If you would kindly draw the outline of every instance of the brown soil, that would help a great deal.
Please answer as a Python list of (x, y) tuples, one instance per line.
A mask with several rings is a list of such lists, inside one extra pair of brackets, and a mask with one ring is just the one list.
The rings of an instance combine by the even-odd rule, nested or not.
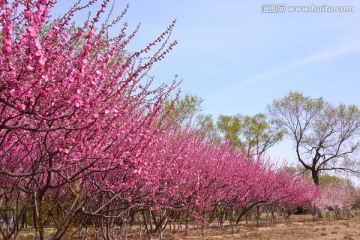
[[(172, 234), (168, 228), (163, 233), (163, 239), (170, 240), (201, 240), (229, 239), (240, 240), (298, 240), (310, 240), (314, 239), (327, 240), (356, 240), (360, 239), (360, 211), (357, 217), (348, 219), (344, 217), (339, 220), (333, 218), (329, 221), (328, 219), (313, 220), (311, 215), (295, 215), (291, 217), (291, 221), (289, 222), (279, 218), (277, 223), (272, 223), (264, 217), (260, 222), (259, 227), (256, 227), (255, 222), (249, 222), (248, 224), (242, 223), (238, 226), (233, 235), (228, 224), (223, 231), (214, 223), (207, 228), (206, 231), (205, 236), (201, 236), (201, 232), (200, 229), (193, 225), (190, 226), (189, 232), (189, 236), (185, 237), (184, 232), (185, 227), (183, 225), (182, 229), (176, 229)], [(144, 232), (140, 238), (139, 232), (135, 227), (132, 233), (129, 233), (128, 239), (147, 239)], [(19, 239), (27, 240), (33, 238), (33, 232), (28, 228), (27, 232), (22, 232)], [(94, 239), (93, 234), (89, 234), (88, 239)], [(83, 235), (84, 238), (68, 238), (71, 239), (87, 239)], [(159, 238), (154, 236), (154, 240)], [(124, 239), (120, 237), (117, 239)]]
[(292, 222), (287, 222), (269, 223), (267, 224), (263, 222), (258, 227), (253, 223), (246, 225), (245, 223), (236, 229), (234, 234), (230, 234), (230, 228), (227, 226), (223, 232), (217, 227), (210, 227), (206, 230), (206, 234), (203, 238), (200, 234), (200, 230), (191, 229), (190, 235), (186, 238), (180, 235), (174, 236), (169, 235), (165, 236), (165, 239), (218, 239), (236, 239), (240, 240), (244, 239), (251, 240), (308, 240), (316, 239), (325, 240), (356, 240), (360, 239), (360, 217), (339, 220), (331, 219), (330, 221), (327, 219), (313, 221), (311, 216), (293, 216)]

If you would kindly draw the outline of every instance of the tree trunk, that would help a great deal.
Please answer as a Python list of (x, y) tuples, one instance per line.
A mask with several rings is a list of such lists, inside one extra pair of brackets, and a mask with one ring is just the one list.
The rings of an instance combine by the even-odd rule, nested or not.
[(233, 206), (232, 205), (230, 211), (231, 211), (230, 215), (231, 214), (230, 220), (231, 232), (233, 235), (235, 231), (235, 211)]
[(318, 186), (319, 184), (319, 172), (315, 169), (311, 169), (312, 174), (312, 178), (314, 182), (314, 184)]
[(352, 219), (353, 217), (354, 219), (355, 215), (352, 211), (353, 210), (349, 209), (347, 210), (348, 216), (349, 219), (351, 215)]
[(205, 215), (201, 222), (201, 232), (202, 236), (205, 236), (206, 224), (206, 222)]
[(23, 212), (21, 218), (21, 229), (26, 228), (27, 228), (26, 214), (27, 210), (27, 206), (25, 206), (23, 210)]
[[(125, 216), (124, 221), (124, 235), (125, 233), (124, 239), (127, 240), (128, 238), (128, 220)], [(141, 232), (140, 235), (141, 237)]]
[(45, 208), (43, 200), (43, 197), (41, 196), (37, 197), (35, 194), (34, 199), (34, 216), (35, 220), (34, 224), (36, 225), (36, 235), (38, 234), (40, 240), (44, 240), (45, 236), (44, 235), (44, 227), (45, 219), (44, 221), (45, 213)]
[(99, 240), (99, 231), (96, 229), (94, 233), (94, 240)]
[(152, 214), (150, 208), (148, 211), (149, 217), (147, 221), (147, 218), (145, 210), (143, 210), (143, 215), (145, 228), (147, 233), (147, 239), (150, 240), (152, 239), (153, 230), (152, 227)]
[(162, 215), (164, 215), (162, 211), (160, 211), (159, 214), (159, 219), (158, 232), (159, 240), (162, 240), (163, 239), (162, 226), (163, 228), (162, 224), (164, 219), (163, 218), (164, 216)]
[(188, 211), (186, 212), (185, 227), (185, 236), (188, 236), (189, 230), (189, 222), (188, 215)]
[(77, 196), (73, 203), (73, 204), (64, 217), (61, 221), (59, 227), (51, 239), (54, 240), (60, 240), (64, 235), (69, 228), (71, 224), (76, 217), (81, 211), (81, 209), (84, 203), (84, 201), (79, 203), (79, 196)]

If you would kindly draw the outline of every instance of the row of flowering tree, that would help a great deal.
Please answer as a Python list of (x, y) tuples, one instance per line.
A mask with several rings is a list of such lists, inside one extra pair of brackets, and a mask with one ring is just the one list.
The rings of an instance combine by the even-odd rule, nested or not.
[[(51, 219), (57, 229), (52, 239), (60, 239), (79, 214), (83, 212), (90, 200), (100, 194), (115, 191), (117, 196), (122, 193), (133, 189), (138, 182), (137, 176), (142, 174), (139, 170), (144, 161), (142, 157), (146, 149), (158, 142), (161, 137), (171, 126), (171, 122), (160, 121), (168, 114), (163, 111), (165, 102), (176, 86), (176, 81), (171, 85), (150, 89), (151, 79), (145, 82), (144, 77), (153, 64), (163, 58), (176, 42), (168, 43), (168, 37), (171, 33), (173, 24), (157, 39), (138, 52), (130, 53), (124, 49), (135, 34), (125, 35), (126, 23), (117, 37), (110, 37), (108, 32), (111, 27), (121, 20), (126, 11), (113, 20), (108, 19), (104, 24), (98, 26), (99, 19), (109, 1), (103, 1), (98, 12), (81, 26), (69, 23), (75, 12), (92, 5), (96, 1), (91, 1), (83, 6), (77, 3), (63, 16), (48, 22), (50, 12), (56, 1), (27, 1), (0, 1), (2, 34), (1, 39), (0, 101), (1, 105), (0, 126), (0, 150), (1, 198), (5, 199), (4, 218), (7, 222), (6, 228), (0, 228), (5, 240), (18, 233), (17, 227), (9, 229), (10, 221), (17, 226), (18, 219), (31, 208), (33, 217), (33, 225), (39, 238), (44, 239), (44, 227)], [(160, 44), (157, 50), (150, 58), (142, 59), (141, 55)], [(99, 211), (109, 204), (103, 203)]]
[(334, 211), (336, 218), (339, 219), (341, 212), (345, 212), (348, 217), (354, 217), (354, 213), (352, 212), (352, 208), (356, 207), (356, 199), (359, 195), (353, 187), (345, 184), (341, 185), (335, 185), (333, 184), (322, 188), (318, 196), (313, 202), (314, 209), (325, 213), (330, 221), (330, 211)]
[[(17, 239), (22, 227), (28, 224), (34, 227), (36, 239), (61, 239), (72, 234), (82, 234), (83, 229), (90, 228), (95, 236), (113, 240), (119, 232), (114, 230), (120, 226), (125, 236), (133, 223), (140, 224), (150, 239), (155, 232), (161, 237), (164, 227), (176, 221), (184, 221), (187, 233), (190, 220), (198, 222), (204, 235), (207, 225), (217, 219), (221, 227), (227, 218), (234, 229), (246, 213), (255, 208), (260, 215), (264, 208), (285, 208), (290, 212), (296, 207), (312, 202), (318, 194), (316, 188), (287, 171), (285, 167), (272, 164), (268, 161), (251, 159), (228, 143), (216, 144), (208, 140), (203, 133), (186, 124), (178, 124), (183, 115), (172, 111), (178, 98), (177, 83), (155, 87), (147, 73), (155, 63), (161, 60), (176, 43), (169, 40), (174, 23), (156, 39), (143, 49), (136, 52), (126, 51), (127, 45), (134, 37), (138, 29), (128, 35), (126, 22), (117, 36), (111, 36), (109, 30), (121, 21), (126, 12), (113, 19), (109, 15), (102, 25), (98, 24), (109, 2), (102, 1), (100, 9), (81, 25), (70, 22), (74, 14), (94, 4), (95, 0), (90, 1), (82, 6), (80, 1), (61, 17), (54, 19), (48, 16), (57, 1), (49, 0), (0, 0), (1, 47), (0, 58), (0, 204), (1, 234), (4, 239)], [(44, 229), (50, 225), (54, 231), (46, 235)]]

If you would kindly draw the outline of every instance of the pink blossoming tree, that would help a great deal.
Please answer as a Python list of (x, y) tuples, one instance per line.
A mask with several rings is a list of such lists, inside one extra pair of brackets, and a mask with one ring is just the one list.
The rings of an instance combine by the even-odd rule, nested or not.
[(152, 80), (147, 74), (151, 67), (168, 53), (177, 42), (169, 42), (174, 22), (156, 39), (139, 51), (129, 52), (127, 46), (135, 36), (138, 29), (128, 35), (126, 23), (117, 36), (110, 36), (109, 30), (124, 18), (127, 9), (113, 19), (109, 16), (101, 25), (100, 20), (110, 0), (103, 0), (99, 10), (80, 25), (72, 22), (74, 14), (93, 5), (97, 0), (92, 0), (82, 6), (79, 1), (63, 16), (53, 19), (49, 14), (57, 1), (49, 0), (0, 0), (1, 47), (0, 60), (0, 191), (1, 218), (5, 221), (5, 227), (0, 226), (0, 231), (4, 239), (16, 238), (29, 211), (32, 217), (37, 239), (46, 239), (44, 228), (50, 224), (55, 230), (49, 237), (54, 240), (69, 237), (91, 224), (94, 228), (95, 238), (115, 239), (119, 233), (115, 232), (115, 224), (126, 231), (134, 217), (144, 226), (150, 240), (156, 231), (162, 239), (162, 229), (174, 218), (185, 220), (187, 228), (190, 218), (199, 221), (203, 235), (207, 225), (216, 219), (223, 225), (225, 217), (229, 215), (233, 227), (239, 224), (241, 217), (253, 208), (260, 210), (267, 204), (286, 205), (291, 209), (312, 199), (314, 191), (300, 180), (265, 161), (250, 158), (242, 151), (233, 148), (230, 143), (213, 143), (200, 131), (187, 122), (183, 122), (184, 114), (176, 108), (178, 101), (177, 80), (168, 85), (153, 87)]

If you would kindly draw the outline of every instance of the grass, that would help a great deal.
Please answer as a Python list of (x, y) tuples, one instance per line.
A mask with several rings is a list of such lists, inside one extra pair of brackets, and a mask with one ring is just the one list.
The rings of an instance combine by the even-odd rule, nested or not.
[(343, 239), (346, 240), (355, 240), (352, 236), (352, 234), (346, 234)]
[(347, 227), (351, 227), (350, 226), (349, 222), (344, 222), (343, 225)]

